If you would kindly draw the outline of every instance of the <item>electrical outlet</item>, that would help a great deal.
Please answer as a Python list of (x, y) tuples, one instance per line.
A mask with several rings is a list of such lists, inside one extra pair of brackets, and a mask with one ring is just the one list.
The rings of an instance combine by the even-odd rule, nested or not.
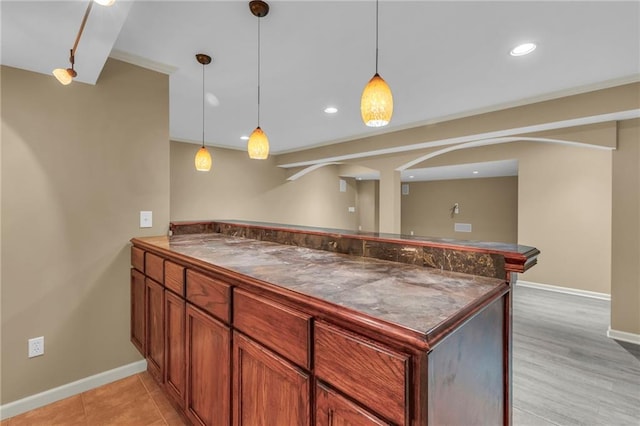
[(28, 340), (28, 357), (30, 358), (38, 356), (44, 355), (44, 336), (33, 338)]

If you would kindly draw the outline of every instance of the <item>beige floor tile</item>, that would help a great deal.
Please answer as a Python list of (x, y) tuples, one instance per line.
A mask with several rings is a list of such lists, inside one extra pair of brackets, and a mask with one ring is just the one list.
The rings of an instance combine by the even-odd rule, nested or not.
[(150, 394), (156, 404), (166, 422), (170, 425), (174, 426), (178, 426), (189, 425), (186, 421), (177, 411), (169, 400), (167, 396), (163, 393), (161, 389), (157, 389)]
[(82, 394), (87, 420), (90, 425), (165, 425), (164, 420), (159, 410), (144, 386), (141, 379), (136, 375), (87, 392)]
[(81, 396), (78, 395), (65, 399), (11, 418), (9, 422), (2, 422), (3, 426), (52, 425), (86, 426), (87, 422)]

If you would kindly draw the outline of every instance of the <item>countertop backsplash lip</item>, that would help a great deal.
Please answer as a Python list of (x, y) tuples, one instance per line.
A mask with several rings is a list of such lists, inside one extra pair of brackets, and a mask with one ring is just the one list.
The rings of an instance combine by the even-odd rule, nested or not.
[(509, 272), (523, 272), (536, 264), (539, 250), (533, 247), (503, 243), (471, 241), (376, 233), (294, 225), (289, 225), (239, 220), (204, 220), (202, 221), (175, 221), (170, 223), (171, 235), (178, 235), (208, 233), (218, 233), (227, 235), (333, 252), (374, 258), (457, 272), (507, 279)]

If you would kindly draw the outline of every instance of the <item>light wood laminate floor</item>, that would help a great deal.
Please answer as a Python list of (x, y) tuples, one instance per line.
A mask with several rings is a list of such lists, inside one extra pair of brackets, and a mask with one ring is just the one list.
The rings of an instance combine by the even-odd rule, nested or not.
[[(581, 425), (640, 425), (640, 347), (617, 342), (606, 337), (606, 332), (609, 322), (609, 302), (517, 286), (514, 295), (513, 424), (517, 426)], [(2, 426), (43, 425), (185, 425), (185, 421), (173, 408), (148, 373), (142, 373), (32, 411), (2, 422)]]
[(516, 286), (514, 295), (513, 318), (513, 421), (514, 425), (536, 426), (559, 425), (640, 425), (640, 346), (609, 339), (606, 334), (610, 319), (610, 302), (548, 291)]

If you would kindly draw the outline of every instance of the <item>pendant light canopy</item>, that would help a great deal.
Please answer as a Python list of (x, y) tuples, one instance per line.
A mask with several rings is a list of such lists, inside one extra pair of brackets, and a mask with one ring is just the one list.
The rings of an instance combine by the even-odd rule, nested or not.
[(204, 101), (205, 97), (204, 72), (204, 67), (211, 62), (211, 57), (205, 54), (200, 53), (195, 55), (197, 60), (202, 66), (202, 147), (198, 151), (195, 157), (195, 164), (196, 170), (208, 172), (211, 168), (212, 164), (212, 158), (204, 143), (205, 139), (205, 105)]
[(69, 85), (77, 75), (77, 73), (74, 69), (75, 59), (75, 53), (94, 1), (99, 4), (105, 6), (110, 6), (114, 4), (116, 0), (90, 0), (88, 4), (72, 49), (70, 49), (70, 55), (69, 59), (71, 66), (70, 68), (60, 68), (54, 69), (52, 73), (61, 84), (65, 85)]
[(267, 159), (269, 154), (269, 142), (267, 137), (260, 126), (260, 19), (268, 14), (269, 10), (269, 5), (265, 2), (261, 0), (254, 0), (249, 2), (249, 6), (252, 14), (258, 18), (258, 74), (257, 79), (258, 83), (257, 92), (257, 112), (258, 124), (256, 128), (251, 134), (248, 141), (247, 148), (250, 159)]
[(386, 126), (391, 120), (393, 112), (393, 99), (391, 89), (382, 77), (378, 74), (378, 0), (376, 0), (376, 65), (375, 74), (365, 87), (362, 94), (361, 101), (361, 112), (362, 118), (365, 124), (370, 127), (379, 127)]

